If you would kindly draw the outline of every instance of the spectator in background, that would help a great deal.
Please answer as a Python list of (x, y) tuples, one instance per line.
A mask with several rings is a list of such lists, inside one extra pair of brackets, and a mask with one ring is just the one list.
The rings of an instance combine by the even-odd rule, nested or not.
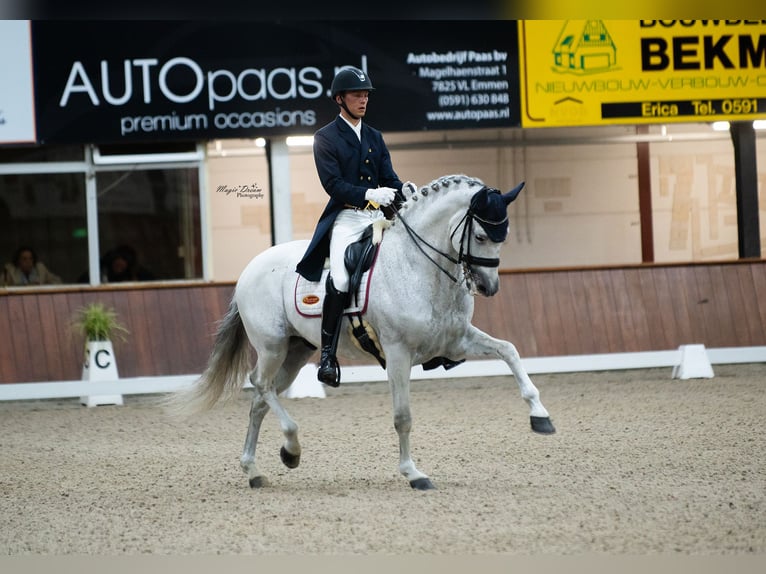
[(138, 263), (136, 251), (130, 245), (122, 245), (104, 254), (101, 260), (102, 278), (103, 283), (125, 282), (132, 281), (147, 281), (155, 279), (155, 275)]
[(61, 284), (62, 280), (59, 276), (51, 272), (43, 263), (39, 261), (35, 252), (31, 247), (23, 246), (18, 248), (14, 254), (11, 262), (5, 265), (3, 273), (3, 285), (8, 286), (42, 285)]

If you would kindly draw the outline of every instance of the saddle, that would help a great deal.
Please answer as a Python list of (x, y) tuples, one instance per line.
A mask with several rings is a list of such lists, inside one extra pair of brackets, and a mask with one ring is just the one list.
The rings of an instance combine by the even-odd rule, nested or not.
[[(361, 238), (347, 247), (344, 258), (345, 265), (349, 272), (349, 292), (353, 294), (343, 314), (358, 313), (364, 313), (366, 309), (370, 275), (376, 258), (379, 241), (374, 242), (375, 236), (371, 225), (364, 232)], [(329, 271), (326, 267), (319, 281), (315, 282), (309, 281), (298, 274), (295, 287), (295, 306), (299, 314), (306, 317), (322, 317), (322, 302), (324, 297), (326, 280)]]
[[(349, 291), (351, 301), (343, 313), (349, 317), (352, 333), (361, 349), (373, 355), (382, 367), (386, 369), (386, 361), (378, 344), (376, 335), (372, 327), (362, 317), (366, 310), (367, 299), (371, 271), (376, 259), (382, 236), (382, 229), (370, 223), (359, 239), (347, 246), (344, 256), (344, 264), (349, 273)], [(321, 316), (322, 306), (323, 288), (328, 270), (324, 271), (321, 281), (316, 283), (307, 281), (299, 275), (296, 284), (295, 301), (298, 312), (305, 316)], [(432, 370), (441, 366), (448, 370), (462, 363), (465, 359), (454, 361), (445, 357), (435, 357), (422, 364), (423, 370)], [(317, 294), (317, 290), (321, 292), (322, 298)]]

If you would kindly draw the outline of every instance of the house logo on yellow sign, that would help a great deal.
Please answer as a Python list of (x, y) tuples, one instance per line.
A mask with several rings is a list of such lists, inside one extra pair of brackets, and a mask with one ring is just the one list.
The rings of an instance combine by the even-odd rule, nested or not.
[(617, 69), (617, 48), (610, 34), (602, 20), (568, 20), (564, 24), (553, 48), (553, 70), (561, 72), (583, 75), (597, 73)]

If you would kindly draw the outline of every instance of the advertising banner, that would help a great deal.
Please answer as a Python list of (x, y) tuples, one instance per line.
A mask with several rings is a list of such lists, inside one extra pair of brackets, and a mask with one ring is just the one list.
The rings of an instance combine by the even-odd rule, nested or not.
[(0, 20), (0, 144), (23, 143), (34, 142), (36, 138), (33, 99), (30, 22), (22, 20)]
[(309, 135), (336, 116), (339, 108), (329, 99), (329, 88), (336, 70), (348, 64), (362, 69), (370, 75), (374, 86), (366, 121), (385, 132), (519, 126), (517, 21), (348, 21), (328, 22), (284, 21), (280, 22), (74, 21), (37, 21), (33, 23), (33, 38), (38, 135), (42, 143), (102, 143), (256, 137), (283, 134)]
[(522, 127), (534, 127), (685, 122), (704, 122), (766, 118), (766, 20), (527, 20), (519, 23)]

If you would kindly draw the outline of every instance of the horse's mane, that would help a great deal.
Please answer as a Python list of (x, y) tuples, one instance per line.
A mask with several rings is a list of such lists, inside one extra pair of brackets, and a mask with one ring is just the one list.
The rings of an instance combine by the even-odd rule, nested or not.
[(433, 180), (427, 184), (422, 186), (407, 197), (405, 203), (401, 206), (405, 213), (409, 212), (414, 213), (419, 212), (428, 205), (448, 195), (450, 191), (458, 189), (477, 191), (483, 187), (484, 183), (479, 179), (463, 174), (452, 174), (443, 176)]

